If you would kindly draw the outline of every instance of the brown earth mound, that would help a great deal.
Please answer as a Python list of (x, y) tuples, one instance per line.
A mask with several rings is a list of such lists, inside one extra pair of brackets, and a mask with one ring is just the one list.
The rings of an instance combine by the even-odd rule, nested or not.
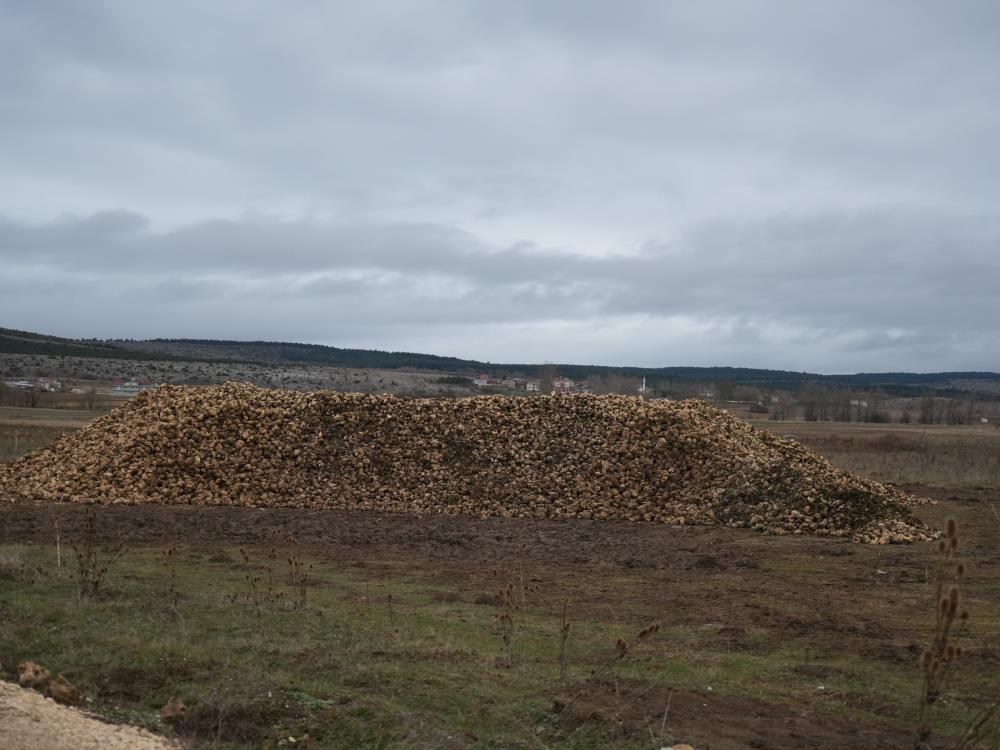
[(775, 534), (798, 533), (851, 537), (858, 542), (883, 543), (929, 539), (935, 535), (906, 510), (910, 499), (898, 490), (843, 472), (799, 444), (762, 431), (701, 401), (650, 401), (616, 396), (487, 397), (411, 401), (391, 396), (333, 392), (302, 393), (228, 384), (216, 387), (166, 386), (142, 395), (78, 432), (0, 469), (0, 495), (14, 499), (115, 503), (170, 503), (345, 508), (384, 511), (518, 517), (569, 517), (748, 527)]

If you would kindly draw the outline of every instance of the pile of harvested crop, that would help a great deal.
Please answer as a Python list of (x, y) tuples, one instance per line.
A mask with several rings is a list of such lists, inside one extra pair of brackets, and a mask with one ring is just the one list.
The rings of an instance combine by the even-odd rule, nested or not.
[(82, 430), (11, 464), (0, 476), (0, 496), (15, 499), (115, 503), (166, 503), (314, 507), (518, 517), (563, 517), (747, 527), (775, 534), (798, 533), (851, 537), (858, 541), (880, 543), (929, 539), (934, 534), (910, 515), (904, 493), (837, 469), (801, 445), (760, 430), (701, 401), (650, 401), (618, 396), (485, 397), (412, 401), (391, 396), (333, 392), (303, 393), (229, 384), (216, 387), (166, 386), (142, 395)]

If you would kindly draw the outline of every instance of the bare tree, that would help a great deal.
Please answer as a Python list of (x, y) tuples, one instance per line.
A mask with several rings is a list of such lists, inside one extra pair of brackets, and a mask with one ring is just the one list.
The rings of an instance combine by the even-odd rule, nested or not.
[(538, 368), (539, 388), (540, 394), (548, 394), (552, 392), (553, 388), (553, 381), (558, 375), (557, 370), (554, 364), (547, 363)]

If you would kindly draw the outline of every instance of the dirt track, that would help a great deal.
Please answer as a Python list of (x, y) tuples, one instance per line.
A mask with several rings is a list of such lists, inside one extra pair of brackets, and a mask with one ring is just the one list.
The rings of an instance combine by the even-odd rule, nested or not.
[(87, 716), (78, 710), (59, 705), (37, 693), (0, 680), (0, 744), (6, 750), (177, 750), (178, 746), (167, 740), (135, 727), (109, 724)]

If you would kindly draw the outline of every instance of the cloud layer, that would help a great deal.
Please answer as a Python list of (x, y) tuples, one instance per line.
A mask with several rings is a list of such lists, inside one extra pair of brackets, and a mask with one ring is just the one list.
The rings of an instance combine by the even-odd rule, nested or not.
[(0, 324), (79, 336), (269, 338), (432, 352), (506, 361), (546, 360), (632, 364), (734, 364), (834, 371), (900, 369), (999, 369), (1000, 153), (1000, 12), (993, 3), (684, 3), (524, 3), (162, 4), (111, 2), (53, 10), (43, 4), (5, 5), (0, 19)]

